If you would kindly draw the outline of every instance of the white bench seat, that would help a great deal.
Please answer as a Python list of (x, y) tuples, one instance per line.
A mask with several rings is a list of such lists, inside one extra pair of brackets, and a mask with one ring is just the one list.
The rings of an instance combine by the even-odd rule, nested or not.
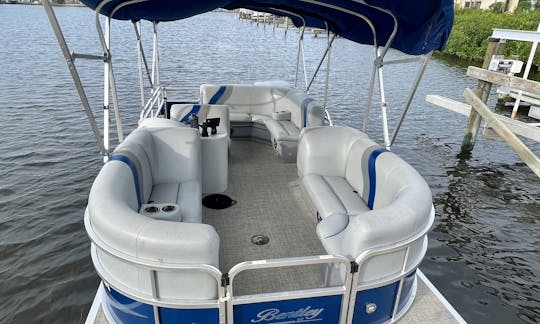
[(273, 137), (277, 141), (297, 141), (299, 137), (300, 133), (300, 129), (290, 121), (281, 121), (270, 119), (265, 122), (265, 124), (268, 129), (271, 133)]
[[(166, 266), (180, 263), (219, 266), (219, 237), (213, 227), (202, 223), (201, 141), (197, 130), (181, 126), (171, 120), (159, 119), (145, 121), (123, 141), (112, 154), (110, 159), (101, 169), (92, 186), (85, 216), (86, 227), (93, 240), (99, 247), (92, 260), (104, 280), (114, 286), (146, 298), (152, 298), (152, 287), (146, 267), (112, 257), (106, 251), (114, 251), (114, 255), (125, 255), (133, 260), (150, 261)], [(161, 298), (180, 299), (211, 299), (217, 297), (217, 287), (214, 278), (201, 272), (171, 272), (158, 270), (156, 275), (159, 279), (157, 283)], [(173, 204), (179, 207), (167, 218), (144, 211), (148, 203), (152, 206), (159, 204)]]
[(378, 146), (363, 133), (350, 127), (311, 127), (303, 130), (300, 136), (297, 165), (301, 186), (311, 205), (314, 215), (318, 217), (317, 233), (327, 253), (343, 255), (353, 260), (371, 249), (393, 246), (397, 243), (415, 238), (406, 255), (404, 250), (386, 255), (377, 255), (365, 262), (360, 277), (360, 282), (372, 282), (396, 275), (403, 271), (403, 258), (406, 258), (406, 273), (412, 271), (422, 259), (427, 247), (426, 234), (433, 221), (434, 217), (431, 192), (424, 180), (412, 167), (396, 155)]
[(276, 153), (283, 162), (296, 162), (296, 155), (299, 135), (302, 128), (313, 126), (320, 126), (324, 124), (325, 109), (301, 91), (280, 85), (270, 85), (262, 83), (257, 85), (247, 84), (236, 84), (220, 85), (202, 84), (200, 98), (202, 104), (215, 104), (228, 105), (230, 110), (230, 119), (233, 130), (232, 136), (244, 138), (248, 137), (256, 140), (269, 141), (273, 144)]
[(354, 215), (366, 212), (370, 210), (354, 188), (343, 177), (329, 176), (324, 176), (313, 174), (308, 174), (302, 178), (302, 184), (309, 198), (310, 197), (317, 197), (317, 199), (313, 199), (312, 203), (315, 208), (315, 213), (320, 219), (324, 219), (334, 214), (341, 214)]
[(202, 207), (200, 204), (196, 203), (200, 198), (198, 193), (201, 185), (199, 181), (194, 180), (190, 181), (186, 181), (181, 183), (167, 183), (157, 184), (153, 186), (151, 195), (148, 200), (148, 203), (162, 204), (173, 203), (178, 205), (182, 218), (182, 222), (191, 223), (199, 223), (202, 221), (199, 217), (202, 213)]

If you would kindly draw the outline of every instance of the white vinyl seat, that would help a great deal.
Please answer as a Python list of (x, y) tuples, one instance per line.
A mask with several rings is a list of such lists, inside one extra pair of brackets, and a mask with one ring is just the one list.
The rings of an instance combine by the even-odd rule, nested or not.
[(238, 137), (248, 137), (264, 141), (271, 141), (278, 156), (283, 162), (296, 162), (296, 155), (299, 135), (302, 128), (323, 125), (325, 113), (323, 107), (318, 104), (304, 93), (298, 90), (280, 85), (261, 83), (255, 85), (249, 84), (237, 84), (219, 85), (205, 84), (201, 85), (200, 101), (204, 104), (221, 104), (230, 106), (230, 123), (237, 133), (232, 135)]
[[(116, 251), (115, 255), (126, 255), (135, 260), (158, 262), (163, 265), (183, 263), (192, 264), (206, 264), (218, 267), (219, 259), (219, 237), (213, 227), (202, 223), (201, 160), (201, 142), (197, 130), (185, 127), (176, 127), (169, 123), (164, 127), (144, 127), (136, 129), (114, 151), (109, 161), (103, 167), (93, 183), (85, 216), (88, 232), (98, 240), (101, 248)], [(112, 257), (98, 248), (93, 260), (103, 279), (124, 291), (151, 298), (152, 290), (147, 268)], [(183, 299), (210, 299), (217, 297), (217, 289), (214, 278), (206, 274), (189, 272), (175, 273), (157, 271), (158, 289), (162, 298)], [(153, 218), (143, 212), (142, 206), (149, 203), (165, 203), (177, 205), (180, 211), (177, 221)]]
[[(302, 187), (314, 213), (320, 222), (317, 226), (317, 233), (327, 253), (347, 256), (353, 260), (369, 249), (387, 246), (409, 239), (427, 231), (433, 220), (433, 212), (431, 191), (421, 176), (407, 163), (393, 153), (378, 146), (363, 133), (355, 129), (347, 127), (314, 127), (304, 129), (300, 137), (297, 164)], [(379, 256), (370, 261), (362, 273), (362, 280), (368, 281), (399, 273), (403, 266), (398, 257)], [(423, 236), (411, 248), (408, 256), (407, 269), (412, 269), (424, 255), (427, 242)]]

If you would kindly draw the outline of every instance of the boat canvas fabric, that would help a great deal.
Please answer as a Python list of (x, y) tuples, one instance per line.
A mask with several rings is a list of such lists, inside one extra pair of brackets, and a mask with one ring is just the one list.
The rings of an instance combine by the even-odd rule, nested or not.
[(396, 22), (398, 26), (397, 32), (390, 46), (407, 54), (417, 55), (443, 49), (448, 39), (453, 23), (453, 0), (417, 0), (413, 1), (399, 0), (294, 0), (204, 0), (194, 1), (172, 0), (80, 0), (87, 6), (94, 10), (100, 6), (99, 13), (117, 20), (145, 20), (157, 22), (183, 19), (219, 8), (233, 9), (244, 8), (290, 17), (296, 26), (306, 25), (307, 27), (326, 28), (327, 23), (330, 31), (342, 37), (361, 44), (375, 45), (372, 29), (364, 18), (373, 23), (377, 46), (384, 46), (391, 37)]

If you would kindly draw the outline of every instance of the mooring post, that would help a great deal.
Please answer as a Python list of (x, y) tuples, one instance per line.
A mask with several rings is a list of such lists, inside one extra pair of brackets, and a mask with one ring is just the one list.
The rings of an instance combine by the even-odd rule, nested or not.
[[(462, 152), (469, 152), (473, 150), (479, 131), (482, 118), (475, 109), (471, 109), (462, 145)], [(488, 69), (493, 55), (501, 54), (504, 48), (505, 41), (496, 38), (488, 37), (488, 43), (486, 52), (482, 67), (484, 69)], [(486, 81), (479, 80), (475, 93), (485, 104), (488, 99), (492, 84)]]
[(540, 179), (540, 159), (500, 120), (496, 117), (497, 115), (489, 109), (489, 107), (469, 89), (467, 88), (463, 94), (468, 102), (478, 114), (483, 116), (486, 121), (497, 133), (502, 138), (503, 138), (510, 147), (527, 165)]

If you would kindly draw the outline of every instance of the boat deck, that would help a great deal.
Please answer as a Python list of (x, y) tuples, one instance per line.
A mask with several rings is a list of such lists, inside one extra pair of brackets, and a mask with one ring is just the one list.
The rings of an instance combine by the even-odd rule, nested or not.
[[(225, 272), (231, 269), (235, 264), (245, 261), (326, 254), (315, 233), (316, 221), (304, 201), (298, 179), (296, 165), (282, 163), (274, 155), (271, 146), (250, 141), (233, 141), (230, 148), (229, 171), (229, 186), (225, 193), (238, 203), (224, 210), (203, 209), (203, 222), (213, 225), (220, 237), (220, 271)], [(235, 279), (233, 288), (235, 295), (291, 290), (307, 288), (321, 287), (322, 283), (320, 266), (310, 266), (276, 271), (276, 269), (251, 271), (241, 274)], [(460, 319), (458, 315), (424, 276), (419, 272), (418, 288), (415, 301), (409, 312), (401, 319), (400, 323), (458, 323)], [(270, 238), (269, 243), (265, 245), (256, 245), (251, 242), (251, 236), (262, 233)], [(95, 307), (95, 323), (107, 323), (100, 304)]]
[[(203, 222), (212, 225), (220, 235), (220, 270), (225, 273), (238, 263), (248, 261), (290, 257), (297, 257), (326, 254), (316, 234), (316, 220), (310, 213), (308, 207), (304, 201), (298, 180), (296, 164), (282, 163), (275, 157), (271, 146), (251, 141), (233, 141), (230, 149), (229, 184), (226, 194), (238, 203), (224, 210), (203, 209)], [(318, 287), (322, 284), (320, 266), (305, 266), (300, 268), (272, 269), (251, 271), (240, 274), (233, 283), (235, 294), (264, 293)], [(251, 236), (260, 234), (269, 237), (269, 243), (265, 245), (256, 245), (251, 242)]]

